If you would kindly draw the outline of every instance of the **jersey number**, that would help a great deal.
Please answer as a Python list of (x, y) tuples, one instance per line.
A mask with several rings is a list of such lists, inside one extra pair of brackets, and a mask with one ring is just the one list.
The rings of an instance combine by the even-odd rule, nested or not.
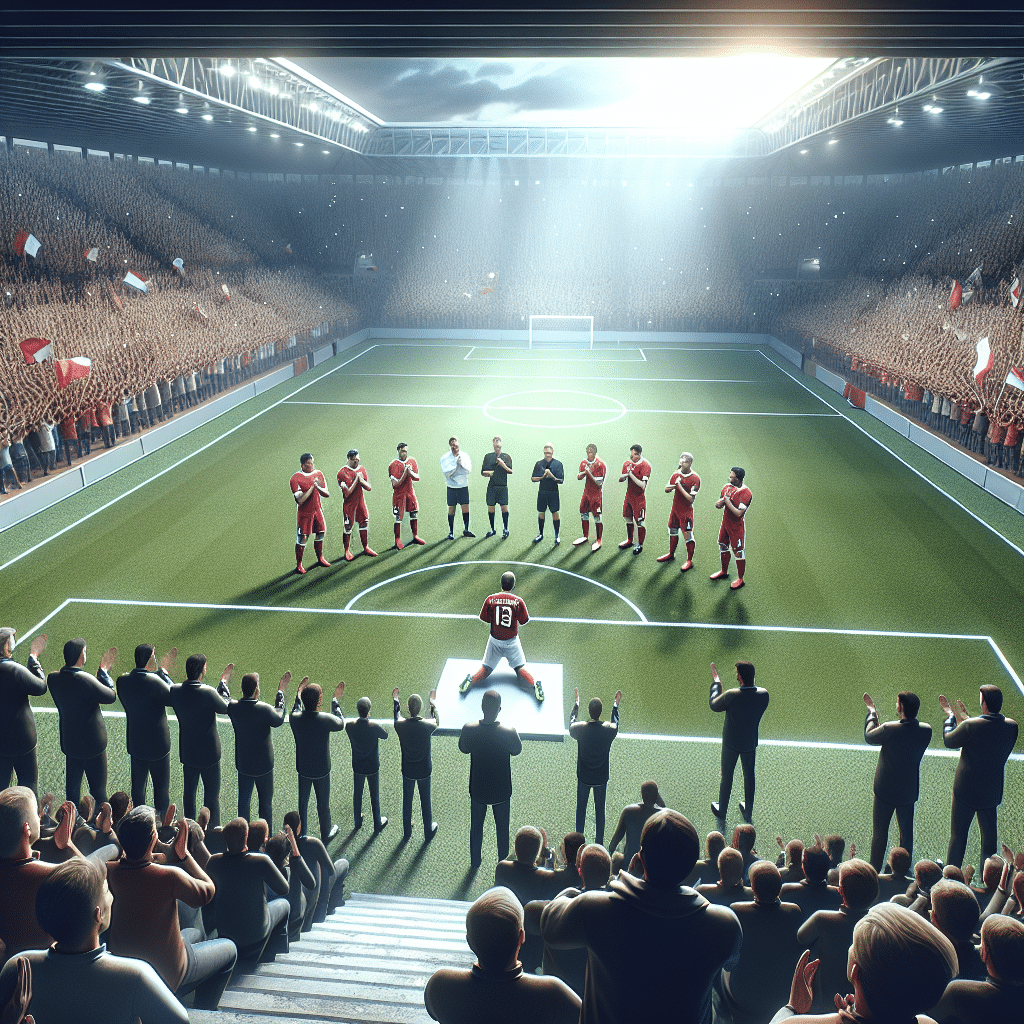
[(513, 619), (512, 610), (509, 606), (499, 606), (497, 610), (496, 623), (499, 627), (506, 628), (511, 628)]

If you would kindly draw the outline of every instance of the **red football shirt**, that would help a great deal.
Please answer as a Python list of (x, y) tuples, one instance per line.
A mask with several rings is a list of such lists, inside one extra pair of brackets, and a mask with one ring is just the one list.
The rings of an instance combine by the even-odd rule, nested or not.
[(497, 640), (509, 640), (518, 635), (518, 626), (529, 621), (529, 614), (524, 599), (509, 592), (499, 592), (486, 598), (479, 616), (481, 620), (490, 624), (490, 633)]
[[(326, 483), (322, 473), (317, 469), (311, 474), (297, 472), (291, 477), (289, 486), (293, 496), (298, 492), (303, 493), (312, 486), (314, 482), (318, 482), (320, 486), (326, 488)], [(321, 495), (319, 491), (315, 489), (304, 503), (298, 506), (298, 514), (307, 515), (322, 511)]]
[(355, 488), (348, 494), (344, 489), (350, 487), (357, 476), (361, 476), (368, 483), (368, 474), (365, 466), (360, 465), (355, 471), (346, 464), (338, 471), (338, 485), (343, 485), (344, 505), (356, 505), (363, 495), (364, 488), (360, 487)]
[(406, 466), (410, 467), (410, 472), (398, 486), (394, 486), (394, 493), (396, 497), (402, 495), (412, 495), (414, 482), (412, 474), (418, 475), (418, 466), (415, 459), (409, 457), (405, 463), (398, 459), (393, 460), (389, 467), (389, 476), (393, 478), (400, 478)]
[[(649, 480), (652, 471), (650, 463), (642, 458), (634, 463), (631, 459), (626, 461), (623, 465), (620, 475), (625, 475), (630, 472), (635, 476), (643, 480)], [(627, 479), (627, 497), (642, 497), (646, 492), (638, 486), (632, 479)]]
[(589, 463), (586, 459), (581, 462), (577, 473), (583, 473), (588, 466), (592, 474), (602, 478), (602, 485), (596, 485), (590, 477), (584, 477), (584, 497), (593, 501), (600, 501), (602, 494), (603, 480), (607, 478), (607, 466), (602, 460), (595, 458), (594, 463)]
[(680, 495), (677, 489), (673, 491), (672, 511), (681, 518), (688, 516), (692, 510), (692, 501), (689, 497), (689, 492), (700, 490), (700, 479), (698, 474), (692, 472), (684, 476), (683, 474), (677, 471), (670, 479), (670, 486), (674, 486), (680, 482), (688, 495)]
[[(726, 484), (722, 489), (720, 497), (724, 497), (728, 495), (733, 505), (738, 506), (742, 504), (748, 508), (752, 500), (752, 494), (748, 487), (743, 486), (738, 488), (731, 484)], [(739, 522), (730, 512), (728, 508), (723, 508), (723, 521), (726, 525), (735, 524)]]

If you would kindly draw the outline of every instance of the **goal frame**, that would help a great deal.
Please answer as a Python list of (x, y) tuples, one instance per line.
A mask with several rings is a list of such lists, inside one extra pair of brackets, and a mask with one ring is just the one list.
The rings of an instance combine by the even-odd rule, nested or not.
[[(547, 345), (543, 344), (539, 346), (535, 343), (535, 321), (587, 321), (589, 328), (589, 335), (586, 344), (582, 346), (584, 350), (593, 350), (594, 344), (594, 319), (592, 315), (549, 315), (531, 314), (529, 318), (528, 341), (528, 349), (533, 350), (539, 347), (552, 348), (580, 349), (578, 344), (560, 346), (557, 342)], [(546, 328), (550, 331), (558, 328)]]

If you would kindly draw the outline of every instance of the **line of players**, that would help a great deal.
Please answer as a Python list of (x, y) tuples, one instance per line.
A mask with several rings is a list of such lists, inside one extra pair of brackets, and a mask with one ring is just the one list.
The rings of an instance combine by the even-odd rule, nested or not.
[[(745, 558), (745, 516), (753, 498), (742, 467), (733, 467), (714, 507), (724, 512), (719, 535), (721, 566), (709, 579), (728, 579), (731, 558), (736, 557), (737, 578), (729, 585), (735, 590), (744, 586)], [(305, 546), (312, 534), (318, 565), (330, 567), (322, 552), (326, 528), (321, 499), (331, 495), (322, 472), (315, 469), (313, 455), (305, 452), (300, 459), (300, 471), (291, 477), (290, 488), (297, 505), (296, 573), (305, 573), (302, 562)], [(670, 550), (656, 560), (661, 563), (674, 560), (680, 534), (684, 537), (686, 558), (679, 570), (684, 573), (692, 568), (695, 549), (693, 504), (702, 482), (693, 468), (693, 454), (684, 451), (664, 491), (673, 495), (668, 525)], [(337, 477), (343, 495), (344, 559), (352, 561), (351, 538), (353, 527), (357, 525), (364, 554), (374, 558), (378, 553), (368, 546), (368, 514), (364, 494), (373, 490), (357, 449), (350, 449)], [(646, 537), (646, 492), (653, 468), (642, 456), (642, 445), (633, 444), (618, 479), (627, 486), (622, 513), (628, 536), (617, 546), (641, 554)], [(408, 510), (413, 544), (425, 544), (418, 531), (418, 503), (413, 484), (420, 479), (418, 462), (409, 456), (407, 443), (400, 442), (388, 472), (393, 491), (395, 548), (402, 550), (401, 526)], [(576, 547), (589, 541), (591, 516), (596, 524), (592, 552), (601, 549), (603, 536), (603, 488), (608, 472), (606, 463), (597, 457), (597, 445), (590, 443), (579, 466), (577, 480), (585, 482), (580, 508), (583, 535), (572, 542)], [(465, 537), (471, 537), (468, 480), (472, 460), (460, 447), (455, 436), (440, 461), (447, 485), (449, 540), (454, 540), (455, 507), (462, 506)], [(564, 481), (564, 470), (549, 442), (544, 447), (544, 458), (535, 464), (532, 480), (539, 484), (537, 506), (539, 532), (533, 543), (543, 540), (546, 511), (552, 512), (555, 545), (559, 545), (559, 487)], [(509, 536), (508, 476), (512, 474), (512, 458), (502, 450), (502, 438), (493, 438), (494, 451), (485, 457), (481, 473), (488, 479), (487, 500), (490, 528), (486, 537), (496, 536), (495, 519), (496, 507), (501, 507), (504, 540)]]

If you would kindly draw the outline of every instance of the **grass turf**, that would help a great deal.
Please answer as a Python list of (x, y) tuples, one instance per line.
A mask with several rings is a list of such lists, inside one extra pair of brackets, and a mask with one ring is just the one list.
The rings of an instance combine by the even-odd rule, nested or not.
[[(112, 643), (121, 647), (120, 671), (142, 639), (209, 655), (212, 673), (231, 660), (239, 672), (258, 670), (268, 692), (286, 669), (331, 688), (342, 677), (349, 683), (345, 711), (365, 692), (386, 717), (393, 685), (426, 693), (449, 657), (479, 658), (487, 631), (474, 617), (505, 567), (512, 565), (534, 620), (523, 631), (528, 658), (563, 663), (567, 704), (574, 684), (586, 698), (624, 689), (622, 737), (613, 747), (608, 829), (648, 776), (705, 831), (714, 826), (708, 803), (717, 793), (719, 719), (707, 710), (708, 661), (752, 660), (772, 697), (759, 756), (757, 826), (771, 835), (839, 831), (868, 846), (873, 753), (860, 745), (865, 689), (887, 715), (900, 688), (917, 691), (941, 751), (940, 693), (962, 697), (973, 711), (979, 682), (1000, 682), (1012, 717), (1024, 717), (1024, 700), (988, 637), (1012, 666), (1022, 663), (1020, 555), (984, 523), (1024, 547), (1021, 518), (840, 402), (823, 387), (758, 349), (608, 349), (576, 354), (377, 343), (343, 354), (3, 535), (3, 563), (112, 500), (113, 504), (4, 569), (3, 619), (16, 622), (23, 637), (42, 620), (53, 644), (43, 663), (56, 669), (62, 641), (77, 634), (90, 640), (90, 665)], [(394, 738), (382, 748), (381, 799), (394, 824), (374, 842), (364, 832), (335, 842), (355, 863), (351, 887), (432, 895), (471, 895), (485, 886), (489, 872), (467, 877), (468, 765), (450, 736), (435, 739), (434, 801), (440, 836), (428, 849), (400, 844), (398, 748)], [(554, 836), (573, 828), (574, 744), (531, 743), (514, 767), (513, 825), (539, 822)], [(334, 492), (326, 504), (330, 569), (291, 575), (294, 508), (285, 487), (302, 450), (313, 451)], [(748, 585), (737, 593), (706, 579), (718, 567), (715, 499), (731, 465), (745, 465), (754, 498), (748, 518)], [(662, 490), (685, 447), (704, 483), (696, 507), (697, 565), (686, 576), (654, 559), (665, 550), (669, 496)], [(370, 543), (381, 557), (341, 562), (341, 497), (333, 479), (348, 447), (359, 447), (370, 473)], [(401, 439), (419, 463), (422, 547), (393, 550), (387, 465)], [(652, 464), (646, 549), (638, 558), (615, 547), (623, 535), (619, 467), (636, 441)], [(570, 546), (579, 529), (576, 466), (591, 440), (609, 466), (603, 551)], [(475, 540), (446, 541), (444, 482), (436, 463), (453, 432), (475, 461), (470, 487)], [(561, 547), (531, 543), (537, 527), (531, 469), (549, 439), (566, 468)], [(918, 823), (918, 853), (944, 854), (954, 759), (926, 757)], [(498, 432), (512, 458), (510, 539), (488, 539), (479, 463)], [(1021, 761), (1009, 763), (1000, 834), (1015, 848), (1022, 842)], [(292, 740), (287, 729), (277, 731), (277, 817), (295, 801)], [(42, 784), (59, 790), (63, 774), (52, 715), (40, 714)], [(347, 743), (335, 747), (334, 817), (344, 826), (352, 814)], [(111, 730), (111, 789), (128, 783), (118, 720)], [(230, 730), (225, 724), (223, 807), (235, 807)], [(875, 437), (970, 508), (973, 517), (875, 442)], [(825, 748), (780, 745), (807, 741), (836, 744)]]

